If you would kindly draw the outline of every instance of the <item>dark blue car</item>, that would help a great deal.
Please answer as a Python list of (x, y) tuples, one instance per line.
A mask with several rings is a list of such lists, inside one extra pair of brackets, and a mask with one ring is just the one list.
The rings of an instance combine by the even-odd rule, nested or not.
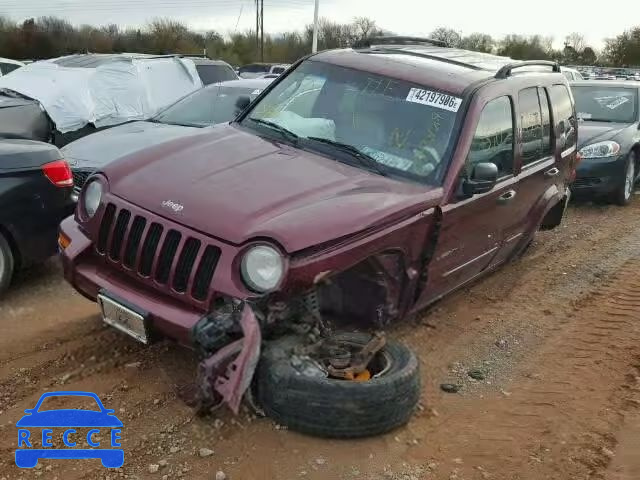
[(578, 137), (578, 146), (582, 159), (577, 168), (575, 181), (570, 188), (576, 197), (597, 197), (604, 198), (623, 206), (629, 204), (633, 196), (635, 185), (640, 178), (640, 82), (628, 81), (582, 81), (571, 84), (575, 99), (577, 116), (580, 121)]
[[(16, 425), (19, 429), (18, 440), (18, 448), (15, 452), (16, 466), (23, 468), (32, 468), (36, 466), (39, 459), (78, 459), (99, 458), (104, 466), (108, 468), (120, 468), (124, 462), (124, 453), (119, 444), (121, 429), (123, 424), (114, 414), (114, 410), (105, 408), (97, 395), (90, 392), (50, 392), (42, 395), (34, 408), (25, 410), (26, 415), (19, 420)], [(68, 396), (89, 397), (95, 400), (100, 410), (70, 409), (60, 409), (39, 411), (44, 399), (51, 397), (70, 397)], [(65, 428), (62, 439), (66, 448), (56, 449), (51, 442), (54, 427), (58, 429)], [(93, 438), (99, 433), (101, 429), (110, 429), (109, 448), (105, 448)], [(79, 437), (73, 427), (80, 428), (92, 427), (85, 437)], [(33, 438), (31, 428), (42, 428), (41, 439), (34, 434)]]

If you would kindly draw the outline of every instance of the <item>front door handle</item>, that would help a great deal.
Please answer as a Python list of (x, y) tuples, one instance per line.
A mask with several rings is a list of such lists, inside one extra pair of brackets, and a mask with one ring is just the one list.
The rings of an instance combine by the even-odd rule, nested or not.
[(547, 177), (552, 177), (557, 176), (560, 172), (560, 170), (558, 168), (554, 167), (545, 172), (544, 175)]
[(509, 190), (498, 197), (498, 203), (506, 203), (513, 199), (516, 195), (516, 191), (514, 190)]

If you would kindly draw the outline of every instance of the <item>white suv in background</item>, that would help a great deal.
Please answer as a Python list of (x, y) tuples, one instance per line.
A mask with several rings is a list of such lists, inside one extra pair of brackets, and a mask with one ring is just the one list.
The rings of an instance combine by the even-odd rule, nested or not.
[(578, 70), (566, 67), (561, 67), (561, 71), (564, 75), (569, 81), (580, 80), (584, 80), (584, 78), (580, 72)]
[(251, 78), (265, 78), (265, 75), (279, 75), (285, 72), (290, 66), (290, 64), (282, 64), (260, 63), (254, 63), (243, 66), (238, 69), (238, 75), (242, 78), (248, 79)]

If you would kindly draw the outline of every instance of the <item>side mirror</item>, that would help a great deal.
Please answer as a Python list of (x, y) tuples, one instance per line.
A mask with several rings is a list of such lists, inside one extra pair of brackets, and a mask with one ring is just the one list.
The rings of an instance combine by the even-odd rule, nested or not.
[(235, 105), (238, 112), (242, 112), (243, 111), (251, 104), (251, 100), (250, 96), (246, 95), (242, 95), (237, 98)]
[(470, 178), (465, 180), (463, 184), (463, 191), (465, 195), (470, 196), (488, 192), (493, 189), (497, 182), (498, 176), (498, 168), (496, 164), (487, 162), (488, 163), (477, 163), (474, 167)]

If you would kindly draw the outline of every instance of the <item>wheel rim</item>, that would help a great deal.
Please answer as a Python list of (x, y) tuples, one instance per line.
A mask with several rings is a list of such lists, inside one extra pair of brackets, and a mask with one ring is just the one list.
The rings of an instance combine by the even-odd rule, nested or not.
[(632, 194), (635, 174), (635, 162), (632, 156), (629, 161), (625, 177), (625, 199), (629, 199)]

